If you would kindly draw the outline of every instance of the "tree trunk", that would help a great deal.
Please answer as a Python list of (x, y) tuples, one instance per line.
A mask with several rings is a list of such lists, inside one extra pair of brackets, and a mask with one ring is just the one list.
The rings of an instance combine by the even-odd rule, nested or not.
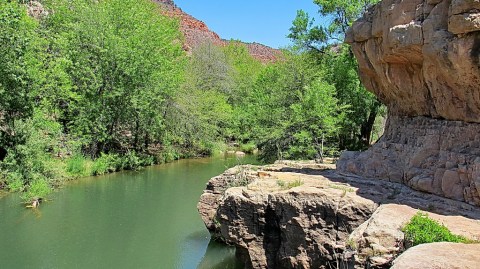
[(7, 151), (7, 150), (1, 147), (0, 148), (0, 161), (3, 161), (5, 158), (8, 152)]
[(367, 121), (362, 124), (361, 129), (361, 140), (363, 144), (367, 147), (370, 146), (371, 138), (374, 125), (376, 117), (378, 113), (381, 103), (377, 101), (373, 104), (373, 106), (371, 110)]

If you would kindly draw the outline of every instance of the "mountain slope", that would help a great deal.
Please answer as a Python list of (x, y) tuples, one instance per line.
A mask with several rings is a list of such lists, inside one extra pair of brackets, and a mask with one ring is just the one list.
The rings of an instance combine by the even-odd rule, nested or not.
[[(208, 41), (216, 45), (222, 46), (226, 45), (230, 41), (219, 38), (219, 35), (209, 29), (205, 23), (182, 11), (178, 6), (176, 6), (173, 0), (151, 0), (161, 6), (167, 16), (175, 17), (180, 19), (181, 30), (185, 37), (185, 41), (184, 48), (186, 51), (190, 51), (201, 44)], [(281, 52), (277, 49), (272, 48), (258, 43), (247, 43), (241, 42), (246, 45), (251, 55), (255, 58), (263, 62), (271, 62), (276, 60)]]

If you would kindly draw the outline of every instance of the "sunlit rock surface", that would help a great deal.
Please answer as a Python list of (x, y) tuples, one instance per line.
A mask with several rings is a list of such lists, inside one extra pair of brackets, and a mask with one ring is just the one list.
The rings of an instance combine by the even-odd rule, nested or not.
[(347, 42), (351, 43), (355, 55), (358, 60), (361, 79), (367, 89), (375, 93), (382, 102), (388, 106), (389, 116), (385, 134), (378, 143), (365, 152), (359, 153), (348, 152), (343, 155), (338, 165), (339, 170), (367, 177), (399, 182), (418, 190), (435, 194), (476, 205), (480, 204), (480, 0), (384, 0), (369, 10), (365, 16), (353, 24), (346, 37)]

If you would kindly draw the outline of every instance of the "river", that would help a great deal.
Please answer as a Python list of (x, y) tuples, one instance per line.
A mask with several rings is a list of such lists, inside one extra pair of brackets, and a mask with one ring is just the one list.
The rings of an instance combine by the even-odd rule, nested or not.
[(243, 267), (235, 259), (233, 249), (209, 240), (210, 236), (199, 216), (196, 205), (208, 179), (239, 163), (255, 163), (254, 157), (247, 157), (243, 159), (218, 157), (201, 159), (183, 160), (168, 164), (150, 167), (138, 172), (129, 171), (74, 181), (52, 195), (52, 200), (42, 204), (38, 210), (24, 209), (18, 195), (9, 195), (0, 199), (0, 268), (14, 269), (19, 268), (45, 269), (64, 268), (117, 268), (206, 269), (239, 269)]

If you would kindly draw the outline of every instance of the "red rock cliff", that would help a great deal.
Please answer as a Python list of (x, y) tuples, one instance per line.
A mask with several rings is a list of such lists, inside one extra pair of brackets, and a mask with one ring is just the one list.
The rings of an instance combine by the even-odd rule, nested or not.
[[(211, 42), (216, 45), (223, 46), (227, 45), (229, 41), (220, 38), (219, 35), (209, 29), (205, 23), (182, 11), (180, 8), (175, 5), (174, 1), (170, 0), (153, 0), (154, 2), (159, 4), (165, 11), (168, 16), (179, 18), (181, 29), (185, 37), (185, 41), (184, 48), (186, 51), (190, 51), (194, 48), (205, 42)], [(258, 43), (244, 43), (253, 57), (263, 62), (270, 62), (274, 61), (278, 58), (280, 51)]]

